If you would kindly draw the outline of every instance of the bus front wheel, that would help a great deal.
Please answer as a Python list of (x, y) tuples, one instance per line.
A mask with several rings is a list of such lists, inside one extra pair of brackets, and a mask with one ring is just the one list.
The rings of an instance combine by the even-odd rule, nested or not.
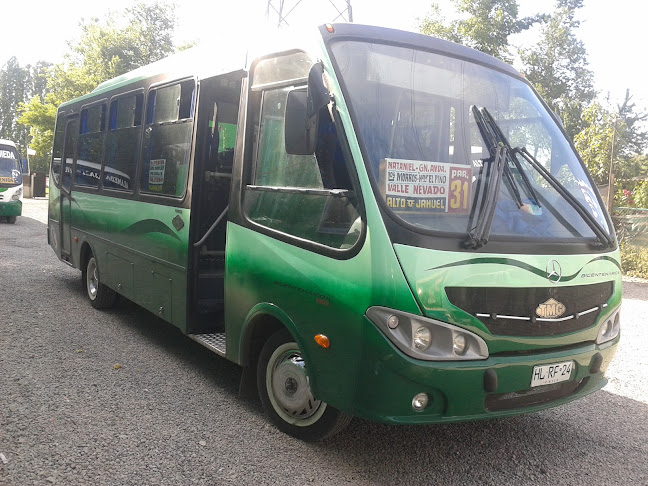
[(91, 255), (82, 274), (82, 278), (85, 283), (87, 294), (92, 306), (97, 309), (104, 309), (112, 307), (115, 303), (117, 297), (117, 293), (99, 281), (98, 272), (96, 261), (93, 255)]
[(7, 218), (7, 222), (10, 224), (15, 224), (17, 217), (15, 216), (8, 216)]
[(347, 426), (352, 417), (313, 397), (311, 390), (307, 369), (299, 347), (286, 329), (282, 329), (270, 337), (263, 347), (259, 358), (257, 372), (257, 384), (261, 400), (265, 410), (271, 421), (283, 432), (305, 441), (315, 441), (324, 439), (337, 433)]

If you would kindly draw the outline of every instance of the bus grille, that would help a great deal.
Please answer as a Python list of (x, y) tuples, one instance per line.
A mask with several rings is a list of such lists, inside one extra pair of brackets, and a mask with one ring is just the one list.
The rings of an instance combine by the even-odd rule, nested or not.
[[(558, 335), (578, 331), (592, 326), (601, 310), (607, 306), (607, 302), (612, 295), (614, 286), (613, 281), (595, 284), (565, 287), (518, 288), (446, 287), (446, 294), (452, 304), (478, 318), (493, 335), (534, 337)], [(539, 317), (537, 311), (539, 307), (552, 299), (565, 307), (560, 316)]]
[(485, 408), (489, 411), (498, 411), (509, 410), (527, 407), (544, 404), (566, 397), (581, 390), (586, 384), (589, 379), (589, 377), (579, 380), (566, 382), (534, 388), (524, 391), (510, 393), (494, 394), (488, 395), (485, 399)]

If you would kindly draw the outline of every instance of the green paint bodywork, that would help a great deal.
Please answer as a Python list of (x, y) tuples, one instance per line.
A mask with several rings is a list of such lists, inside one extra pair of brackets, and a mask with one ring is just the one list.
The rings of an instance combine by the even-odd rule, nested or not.
[[(185, 331), (186, 327), (188, 236), (190, 216), (189, 210), (74, 191), (70, 206), (70, 236), (64, 235), (65, 240), (71, 241), (71, 262), (77, 269), (83, 266), (82, 251), (87, 244), (96, 258), (100, 281)], [(60, 231), (60, 200), (56, 190), (50, 190), (50, 241), (53, 231)], [(172, 220), (179, 216), (185, 224), (179, 231), (174, 228)]]
[[(499, 255), (482, 255), (468, 259), (466, 252), (441, 252), (399, 245), (395, 245), (399, 260), (424, 314), (428, 317), (459, 325), (476, 333), (486, 340), (491, 354), (512, 351), (540, 350), (558, 346), (568, 346), (574, 343), (592, 342), (596, 339), (599, 325), (621, 304), (621, 282), (620, 259), (618, 249), (604, 256), (584, 255), (512, 255), (506, 259)], [(517, 338), (491, 336), (481, 321), (462, 310), (455, 307), (449, 302), (445, 292), (445, 287), (550, 287), (592, 284), (611, 280), (615, 281), (614, 292), (598, 319), (592, 327), (575, 333), (547, 337)], [(547, 279), (546, 266), (550, 260), (557, 260), (561, 266), (563, 275), (559, 283), (552, 283)]]
[(20, 216), (22, 213), (22, 201), (8, 201), (0, 203), (0, 216), (7, 217), (16, 216)]
[[(259, 323), (266, 323), (268, 316), (288, 328), (304, 354), (314, 395), (339, 409), (365, 418), (393, 423), (427, 423), (497, 417), (542, 409), (581, 397), (606, 385), (603, 373), (614, 354), (618, 338), (601, 346), (594, 344), (600, 323), (619, 307), (621, 300), (620, 262), (618, 250), (602, 255), (508, 255), (441, 251), (391, 244), (365, 167), (350, 114), (321, 38), (319, 53), (354, 162), (364, 203), (365, 237), (341, 260), (290, 244), (230, 221), (227, 225), (225, 267), (225, 326), (228, 359), (247, 367), (250, 335)], [(186, 332), (190, 210), (73, 191), (69, 205), (70, 239), (72, 265), (80, 268), (86, 244), (97, 258), (100, 280)], [(570, 334), (539, 338), (492, 336), (479, 320), (449, 303), (444, 290), (446, 286), (497, 287), (542, 287), (578, 285), (614, 280), (614, 293), (592, 327)], [(479, 335), (486, 343), (491, 357), (481, 361), (430, 362), (414, 359), (402, 353), (364, 314), (371, 306), (381, 306), (450, 323)], [(572, 379), (587, 379), (574, 395), (539, 406), (489, 413), (485, 408), (484, 371), (496, 369), (499, 379), (496, 394), (529, 390), (533, 366), (563, 362), (572, 359), (576, 364)], [(61, 258), (61, 196), (58, 188), (50, 183), (49, 241)], [(556, 285), (547, 279), (545, 268), (551, 258), (560, 262), (564, 277)], [(412, 410), (412, 398), (421, 391), (430, 395), (430, 405), (423, 413)], [(324, 333), (331, 341), (330, 349), (321, 348), (313, 338)], [(590, 375), (591, 363), (598, 353), (604, 358), (600, 370)], [(125, 79), (99, 87), (100, 92), (126, 83)], [(185, 225), (178, 231), (171, 221), (179, 216)], [(130, 77), (131, 82), (151, 73), (147, 69)]]
[[(618, 339), (600, 346), (594, 344), (600, 323), (620, 305), (621, 293), (618, 249), (604, 256), (586, 255), (472, 255), (466, 252), (446, 252), (391, 244), (375, 200), (346, 104), (337, 83), (329, 84), (349, 142), (365, 201), (367, 233), (362, 247), (355, 257), (347, 260), (336, 260), (299, 248), (230, 223), (227, 230), (226, 291), (226, 311), (228, 358), (244, 365), (247, 330), (261, 314), (272, 315), (290, 330), (302, 350), (310, 372), (312, 388), (317, 397), (344, 411), (370, 419), (394, 423), (426, 423), (488, 418), (538, 410), (564, 403), (600, 389), (607, 382), (603, 374), (614, 354)], [(614, 293), (594, 325), (577, 333), (539, 338), (492, 337), (479, 320), (450, 304), (443, 288), (448, 285), (540, 287), (594, 283), (607, 280), (615, 281)], [(364, 314), (370, 306), (383, 306), (430, 317), (463, 327), (481, 336), (487, 343), (491, 357), (483, 361), (425, 362), (403, 355)], [(488, 412), (485, 408), (484, 371), (495, 368), (499, 378), (497, 393), (528, 391), (534, 366), (561, 362), (572, 359), (576, 364), (572, 380), (585, 379), (583, 386), (570, 396), (541, 405), (499, 412)], [(556, 259), (561, 263), (565, 277), (556, 285), (547, 279), (545, 269), (549, 259)], [(423, 412), (415, 412), (411, 405), (412, 397), (424, 391), (431, 397), (431, 405)], [(332, 347), (324, 350), (315, 343), (314, 336), (321, 333), (329, 337)], [(604, 358), (599, 372), (590, 375), (591, 362), (598, 353)], [(331, 79), (336, 79), (323, 49), (324, 69)], [(523, 352), (512, 356), (505, 352)]]

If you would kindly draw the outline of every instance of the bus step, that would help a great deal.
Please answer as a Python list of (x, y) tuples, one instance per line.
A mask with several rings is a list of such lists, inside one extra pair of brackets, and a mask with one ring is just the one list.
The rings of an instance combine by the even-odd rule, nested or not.
[(226, 353), (226, 344), (225, 331), (220, 333), (204, 334), (190, 334), (189, 337), (219, 355), (225, 357)]

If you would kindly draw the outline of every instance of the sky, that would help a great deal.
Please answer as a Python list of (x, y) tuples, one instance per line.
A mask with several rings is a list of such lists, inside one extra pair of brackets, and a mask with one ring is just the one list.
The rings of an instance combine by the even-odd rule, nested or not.
[[(577, 33), (587, 49), (590, 68), (595, 74), (595, 87), (603, 98), (609, 96), (612, 103), (621, 102), (628, 87), (637, 105), (648, 109), (648, 61), (644, 52), (647, 45), (645, 19), (648, 12), (648, 2), (640, 0), (585, 0), (585, 5), (579, 12), (578, 19), (583, 21)], [(112, 0), (108, 3), (91, 0), (65, 0), (58, 2), (37, 0), (33, 1), (13, 1), (3, 7), (3, 41), (0, 45), (0, 68), (11, 56), (16, 56), (21, 65), (32, 64), (40, 60), (59, 62), (68, 50), (68, 43), (79, 36), (79, 22), (95, 17), (101, 19), (110, 10), (118, 10), (131, 5), (134, 0)], [(178, 20), (176, 42), (208, 40), (222, 40), (225, 49), (227, 43), (244, 35), (254, 36), (265, 23), (268, 0), (178, 0), (177, 14)], [(417, 31), (418, 20), (428, 13), (433, 0), (351, 0), (354, 22)], [(320, 24), (332, 21), (337, 15), (330, 2), (342, 10), (346, 8), (346, 0), (300, 0), (284, 0), (284, 9), (296, 8), (286, 17), (290, 24)], [(518, 0), (521, 16), (552, 12), (554, 0)], [(531, 45), (538, 40), (537, 31), (511, 39), (512, 43)], [(451, 0), (437, 0), (442, 8), (447, 8)], [(280, 0), (273, 0), (273, 4), (278, 8)]]

